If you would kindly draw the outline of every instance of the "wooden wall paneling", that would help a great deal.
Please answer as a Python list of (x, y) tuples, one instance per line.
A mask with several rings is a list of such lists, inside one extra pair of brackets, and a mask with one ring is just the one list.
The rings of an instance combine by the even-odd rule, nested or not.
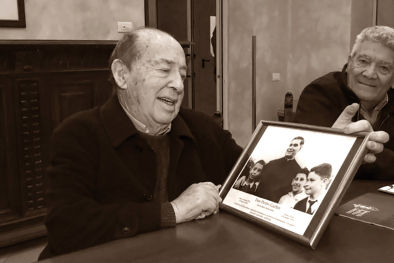
[(13, 111), (13, 91), (10, 78), (6, 77), (0, 76), (0, 226), (11, 220), (19, 218), (21, 213), (20, 208), (19, 182), (18, 177), (14, 176), (17, 172), (17, 153), (16, 148), (17, 148), (15, 136), (16, 135), (15, 128), (15, 123)]
[(66, 118), (80, 111), (89, 109), (104, 104), (112, 92), (112, 88), (108, 80), (109, 76), (108, 61), (115, 44), (113, 41), (0, 41), (0, 170), (0, 247), (9, 245), (45, 235), (46, 231), (43, 221), (46, 211), (44, 195), (46, 184), (45, 170), (49, 163), (49, 142), (54, 128)]
[(108, 98), (112, 91), (109, 87), (107, 75), (108, 74), (107, 70), (94, 73), (81, 73), (75, 74), (67, 73), (57, 74), (51, 78), (48, 84), (51, 96), (52, 128), (53, 131), (59, 124), (62, 121), (66, 118), (80, 111), (86, 110), (103, 104)]
[(21, 195), (23, 201), (21, 205), (23, 215), (30, 215), (39, 213), (35, 210), (41, 210), (45, 207), (44, 202), (44, 182), (45, 162), (43, 159), (43, 135), (41, 110), (40, 95), (40, 81), (38, 76), (34, 76), (22, 77), (18, 76), (15, 80), (16, 94), (15, 108), (17, 128), (18, 153)]
[(94, 88), (94, 80), (78, 80), (69, 75), (69, 79), (62, 80), (62, 77), (51, 82), (50, 81), (51, 91), (52, 129), (55, 129), (59, 124), (62, 121), (66, 118), (80, 111), (89, 109), (93, 107), (93, 98), (92, 96)]

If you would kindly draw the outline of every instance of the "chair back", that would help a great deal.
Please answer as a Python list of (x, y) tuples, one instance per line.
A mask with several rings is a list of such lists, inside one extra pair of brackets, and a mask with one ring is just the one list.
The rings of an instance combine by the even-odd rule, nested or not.
[(293, 122), (295, 114), (293, 110), (293, 95), (291, 92), (287, 92), (285, 96), (284, 107), (284, 122)]

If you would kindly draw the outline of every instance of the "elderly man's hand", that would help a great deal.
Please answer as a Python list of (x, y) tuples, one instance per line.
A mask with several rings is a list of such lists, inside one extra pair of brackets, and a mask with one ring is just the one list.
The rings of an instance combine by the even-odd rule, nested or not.
[(216, 214), (219, 210), (219, 203), (222, 202), (218, 192), (220, 185), (216, 186), (210, 182), (204, 182), (202, 183), (194, 184), (190, 186), (177, 198), (173, 201), (171, 203), (174, 209), (176, 218), (176, 223), (180, 223), (190, 221), (196, 219), (201, 219), (212, 214), (212, 213)]
[(351, 121), (352, 117), (356, 114), (359, 108), (359, 104), (355, 103), (351, 105), (347, 106), (338, 118), (332, 127), (333, 128), (343, 129), (344, 133), (348, 134), (352, 133), (361, 132), (370, 132), (370, 136), (367, 145), (369, 151), (364, 158), (364, 162), (370, 163), (375, 162), (376, 158), (374, 154), (382, 152), (384, 148), (383, 143), (385, 143), (389, 140), (389, 136), (385, 131), (380, 131), (374, 132), (370, 123), (366, 120), (362, 120), (355, 122)]

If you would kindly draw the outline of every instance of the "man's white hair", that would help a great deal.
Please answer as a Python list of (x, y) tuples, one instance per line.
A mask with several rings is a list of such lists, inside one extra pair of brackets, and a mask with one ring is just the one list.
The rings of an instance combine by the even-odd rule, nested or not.
[(384, 46), (390, 49), (394, 52), (394, 29), (390, 27), (386, 26), (372, 26), (374, 27), (369, 27), (364, 29), (356, 38), (355, 42), (350, 55), (352, 59), (356, 54), (362, 42), (367, 41), (372, 41), (381, 43)]

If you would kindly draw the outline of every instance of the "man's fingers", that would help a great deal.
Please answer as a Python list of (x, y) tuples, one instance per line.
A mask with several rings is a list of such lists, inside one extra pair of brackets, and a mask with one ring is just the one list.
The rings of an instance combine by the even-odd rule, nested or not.
[(350, 123), (344, 127), (344, 133), (349, 134), (363, 131), (364, 132), (372, 132), (373, 130), (371, 124), (366, 120), (361, 120), (356, 122)]
[(217, 214), (219, 207), (218, 203), (215, 202), (215, 200), (211, 200), (211, 202), (207, 201), (206, 206), (201, 212), (195, 219), (202, 219), (212, 214)]
[(222, 200), (218, 193), (221, 186), (222, 185), (217, 185), (217, 186), (210, 182), (203, 182), (205, 183), (200, 183), (205, 189), (207, 193), (215, 199), (217, 203), (220, 203)]
[(377, 131), (379, 132), (374, 132), (370, 133), (369, 141), (367, 143), (367, 148), (369, 152), (367, 154), (364, 158), (364, 162), (368, 163), (372, 163), (376, 161), (376, 156), (373, 154), (378, 154), (384, 150), (384, 145), (382, 144), (386, 142), (389, 140), (389, 136), (386, 132), (382, 131)]
[(372, 163), (376, 161), (376, 156), (373, 154), (369, 153), (367, 154), (366, 154), (364, 158), (364, 162), (368, 163)]
[(355, 114), (356, 114), (359, 109), (359, 104), (355, 103), (353, 103), (345, 108), (343, 112), (341, 113), (340, 118), (347, 119), (351, 120)]
[(369, 151), (369, 153), (376, 154), (382, 152), (384, 148), (383, 144), (374, 142), (373, 141), (369, 141), (367, 144), (367, 148)]
[(202, 213), (194, 219), (196, 219), (196, 220), (205, 218), (205, 214), (203, 213)]
[(353, 117), (357, 112), (359, 108), (359, 105), (356, 103), (354, 103), (346, 107), (337, 119), (335, 123), (333, 124), (332, 128), (335, 128), (342, 129), (344, 128), (353, 121), (352, 120)]
[(373, 141), (380, 143), (384, 143), (388, 142), (389, 138), (389, 137), (388, 133), (387, 133), (383, 131), (376, 131), (378, 132), (374, 132), (370, 134), (370, 140)]

